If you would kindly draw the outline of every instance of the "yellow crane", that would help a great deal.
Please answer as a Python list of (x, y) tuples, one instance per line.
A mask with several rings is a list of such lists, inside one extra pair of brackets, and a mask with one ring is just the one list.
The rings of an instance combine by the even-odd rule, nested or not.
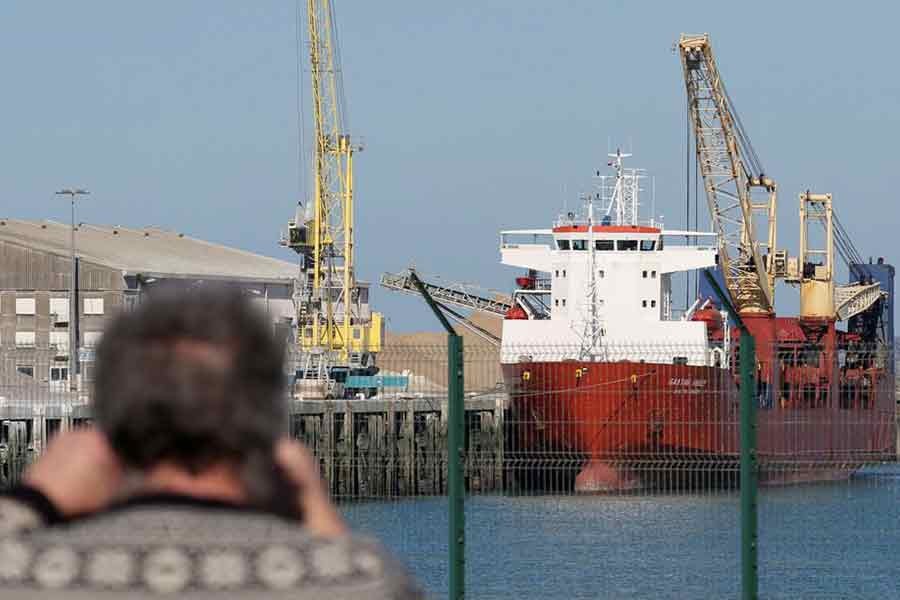
[[(775, 253), (777, 186), (775, 181), (765, 175), (762, 165), (743, 128), (719, 73), (708, 35), (682, 34), (677, 45), (683, 68), (689, 111), (696, 143), (697, 163), (703, 179), (713, 227), (718, 235), (718, 255), (727, 288), (736, 309), (743, 313), (772, 314), (774, 305), (774, 283), (777, 270), (783, 267), (785, 256)], [(761, 216), (766, 220), (765, 244), (758, 242), (754, 219)]]
[(300, 276), (295, 301), (297, 308), (296, 336), (300, 352), (320, 356), (330, 366), (370, 366), (374, 364), (374, 354), (381, 350), (383, 322), (382, 315), (368, 308), (368, 285), (357, 282), (354, 270), (354, 189), (353, 154), (362, 150), (347, 131), (338, 39), (333, 7), (330, 0), (307, 0), (307, 26), (311, 83), (310, 99), (314, 124), (312, 155), (312, 180), (311, 199), (289, 224), (287, 238), (282, 242), (301, 256)]

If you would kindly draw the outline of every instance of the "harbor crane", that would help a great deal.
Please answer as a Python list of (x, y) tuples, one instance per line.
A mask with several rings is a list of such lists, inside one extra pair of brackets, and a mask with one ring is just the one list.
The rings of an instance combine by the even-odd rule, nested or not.
[[(868, 309), (883, 296), (878, 284), (872, 282), (860, 255), (833, 210), (831, 194), (814, 194), (808, 191), (800, 195), (800, 258), (789, 258), (786, 251), (776, 249), (777, 214), (777, 184), (765, 171), (721, 78), (708, 35), (682, 34), (677, 45), (683, 70), (689, 115), (693, 131), (698, 169), (702, 177), (712, 223), (718, 239), (718, 258), (728, 292), (735, 307), (748, 321), (749, 329), (769, 340), (774, 336), (774, 295), (776, 277), (801, 288), (801, 320), (809, 324), (847, 319)], [(834, 252), (836, 247), (857, 282), (846, 286), (835, 286)], [(809, 228), (814, 222), (823, 226), (825, 233), (825, 247), (812, 248)], [(757, 232), (763, 225), (766, 231), (763, 237)]]
[(282, 244), (300, 254), (300, 272), (295, 293), (297, 346), (306, 363), (305, 372), (316, 372), (320, 378), (333, 377), (334, 369), (373, 368), (375, 355), (381, 348), (383, 323), (382, 314), (368, 310), (368, 286), (356, 280), (354, 258), (354, 155), (363, 149), (346, 130), (346, 107), (343, 91), (338, 35), (331, 0), (307, 0), (307, 25), (311, 87), (310, 97), (314, 126), (312, 156), (312, 182), (311, 197), (304, 207), (298, 204), (297, 214), (288, 224), (288, 234), (282, 238)]
[[(689, 113), (693, 128), (697, 162), (703, 180), (713, 228), (717, 234), (719, 263), (725, 278), (725, 283), (736, 309), (742, 313), (773, 314), (774, 300), (776, 229), (777, 183), (767, 176), (731, 101), (717, 67), (708, 35), (682, 35), (678, 44), (686, 87)], [(754, 219), (761, 216), (766, 219), (767, 233), (764, 243), (757, 241)]]

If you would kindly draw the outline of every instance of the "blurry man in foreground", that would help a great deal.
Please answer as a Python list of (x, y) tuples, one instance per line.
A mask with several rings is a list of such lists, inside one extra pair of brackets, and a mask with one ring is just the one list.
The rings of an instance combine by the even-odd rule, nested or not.
[(182, 597), (289, 598), (419, 598), (411, 579), (374, 542), (353, 537), (327, 497), (312, 458), (302, 446), (284, 437), (287, 420), (282, 370), (283, 348), (270, 334), (270, 327), (239, 294), (222, 289), (194, 289), (189, 295), (172, 290), (162, 291), (110, 324), (98, 348), (93, 407), (97, 428), (61, 433), (26, 473), (25, 484), (0, 496), (0, 596), (4, 598), (60, 598), (151, 597), (164, 592)]

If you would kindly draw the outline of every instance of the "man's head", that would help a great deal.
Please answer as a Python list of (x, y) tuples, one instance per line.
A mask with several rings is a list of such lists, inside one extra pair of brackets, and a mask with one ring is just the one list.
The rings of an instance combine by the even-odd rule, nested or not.
[[(173, 464), (195, 475), (214, 465), (233, 464), (248, 485), (252, 485), (252, 471), (271, 467), (273, 446), (284, 430), (287, 415), (283, 390), (283, 345), (276, 340), (263, 316), (236, 290), (215, 286), (180, 290), (168, 287), (154, 292), (132, 312), (120, 314), (106, 330), (97, 350), (94, 398), (94, 411), (99, 428), (105, 433), (114, 451), (126, 465), (144, 471), (162, 463)], [(275, 490), (260, 490), (265, 496)]]

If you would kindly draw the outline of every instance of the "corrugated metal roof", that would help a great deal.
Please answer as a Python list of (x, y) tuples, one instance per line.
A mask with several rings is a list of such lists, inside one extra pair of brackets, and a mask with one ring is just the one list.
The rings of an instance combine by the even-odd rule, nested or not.
[[(76, 232), (76, 252), (84, 260), (122, 270), (124, 275), (137, 275), (185, 278), (240, 279), (263, 281), (290, 281), (298, 275), (297, 264), (193, 238), (183, 234), (152, 227), (138, 229), (116, 226), (104, 226), (80, 224)], [(0, 240), (7, 241), (64, 256), (70, 256), (70, 225), (52, 221), (31, 221), (11, 219), (0, 219)]]

